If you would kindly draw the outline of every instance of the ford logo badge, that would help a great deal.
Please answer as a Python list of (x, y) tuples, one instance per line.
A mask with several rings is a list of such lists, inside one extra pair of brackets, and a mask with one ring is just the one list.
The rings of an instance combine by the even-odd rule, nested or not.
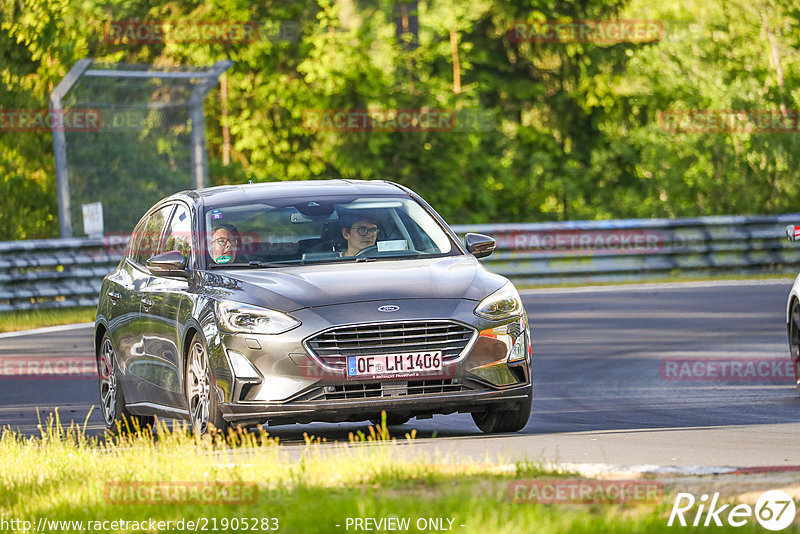
[(378, 307), (378, 311), (383, 312), (393, 312), (397, 311), (401, 308), (400, 307), (395, 305), (386, 305)]

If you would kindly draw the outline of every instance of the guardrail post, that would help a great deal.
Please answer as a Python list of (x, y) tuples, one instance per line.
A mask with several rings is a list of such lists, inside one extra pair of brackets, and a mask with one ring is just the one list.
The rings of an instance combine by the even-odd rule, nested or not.
[[(69, 184), (66, 149), (66, 138), (62, 120), (51, 120), (52, 128), (56, 172), (59, 218), (60, 238), (72, 238), (71, 209), (69, 191)], [(63, 112), (62, 99), (91, 64), (92, 59), (80, 59), (50, 94), (50, 110), (51, 116), (60, 116)]]

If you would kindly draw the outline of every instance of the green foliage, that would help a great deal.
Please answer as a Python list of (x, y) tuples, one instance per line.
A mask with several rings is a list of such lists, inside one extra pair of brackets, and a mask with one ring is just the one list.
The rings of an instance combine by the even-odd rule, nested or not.
[[(47, 109), (50, 91), (66, 73), (73, 63), (88, 53), (86, 38), (87, 26), (83, 25), (77, 5), (70, 5), (70, 0), (33, 0), (23, 3), (18, 0), (0, 0), (0, 57), (4, 58), (0, 65), (0, 109)], [(52, 136), (45, 132), (9, 132), (0, 127), (0, 240), (34, 238), (54, 235), (58, 226)]]
[[(135, 0), (0, 0), (0, 109), (47, 107), (50, 90), (81, 57), (141, 63), (208, 65), (223, 58), (235, 61), (228, 73), (227, 119), (223, 119), (218, 91), (205, 101), (212, 184), (339, 177), (394, 180), (414, 188), (453, 223), (795, 212), (800, 195), (795, 187), (800, 145), (797, 133), (683, 133), (664, 130), (657, 119), (664, 110), (725, 109), (790, 110), (800, 108), (799, 9), (790, 0), (651, 2), (628, 0), (461, 2), (453, 0), (424, 0), (407, 5), (419, 18), (419, 36), (397, 35), (397, 3), (386, 0), (310, 0), (252, 3), (241, 0), (142, 2)], [(0, 240), (55, 236), (58, 228), (51, 133), (0, 130)], [(103, 31), (108, 21), (129, 19), (179, 21), (293, 21), (298, 38), (265, 37), (249, 43), (117, 44), (103, 42)], [(303, 118), (310, 110), (383, 109), (481, 110), (494, 116), (494, 126), (485, 131), (317, 131), (304, 127)], [(657, 19), (665, 29), (662, 40), (652, 43), (516, 43), (507, 33), (514, 21), (614, 19)], [(457, 39), (461, 91), (454, 90), (451, 31)], [(231, 129), (231, 164), (222, 165), (223, 123)]]

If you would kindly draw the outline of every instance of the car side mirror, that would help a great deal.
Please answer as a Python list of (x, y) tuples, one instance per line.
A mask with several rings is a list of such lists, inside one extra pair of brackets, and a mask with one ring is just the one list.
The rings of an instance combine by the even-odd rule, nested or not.
[(794, 242), (800, 240), (800, 226), (790, 225), (786, 227), (786, 232), (787, 238), (790, 242)]
[(492, 254), (496, 246), (496, 241), (491, 237), (485, 235), (474, 233), (467, 233), (465, 237), (465, 244), (468, 252), (478, 258), (486, 257)]
[(186, 258), (178, 251), (171, 251), (153, 256), (146, 261), (146, 265), (151, 272), (155, 275), (166, 276), (189, 277), (189, 273), (186, 267)]

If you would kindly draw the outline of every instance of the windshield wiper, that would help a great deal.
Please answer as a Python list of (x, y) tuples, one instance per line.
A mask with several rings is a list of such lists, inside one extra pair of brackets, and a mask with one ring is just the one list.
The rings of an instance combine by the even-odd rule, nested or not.
[(302, 265), (303, 261), (277, 262), (271, 262), (251, 261), (248, 263), (239, 263), (219, 264), (211, 263), (208, 267), (211, 269), (220, 269), (243, 268), (266, 268), (287, 266), (296, 265)]
[(222, 269), (242, 267), (246, 267), (248, 265), (241, 263), (218, 264), (216, 263), (209, 263), (208, 266), (209, 269)]
[(253, 260), (249, 262), (248, 266), (251, 268), (266, 268), (287, 266), (298, 265), (304, 265), (304, 262), (301, 260), (297, 261), (279, 262), (265, 262)]

